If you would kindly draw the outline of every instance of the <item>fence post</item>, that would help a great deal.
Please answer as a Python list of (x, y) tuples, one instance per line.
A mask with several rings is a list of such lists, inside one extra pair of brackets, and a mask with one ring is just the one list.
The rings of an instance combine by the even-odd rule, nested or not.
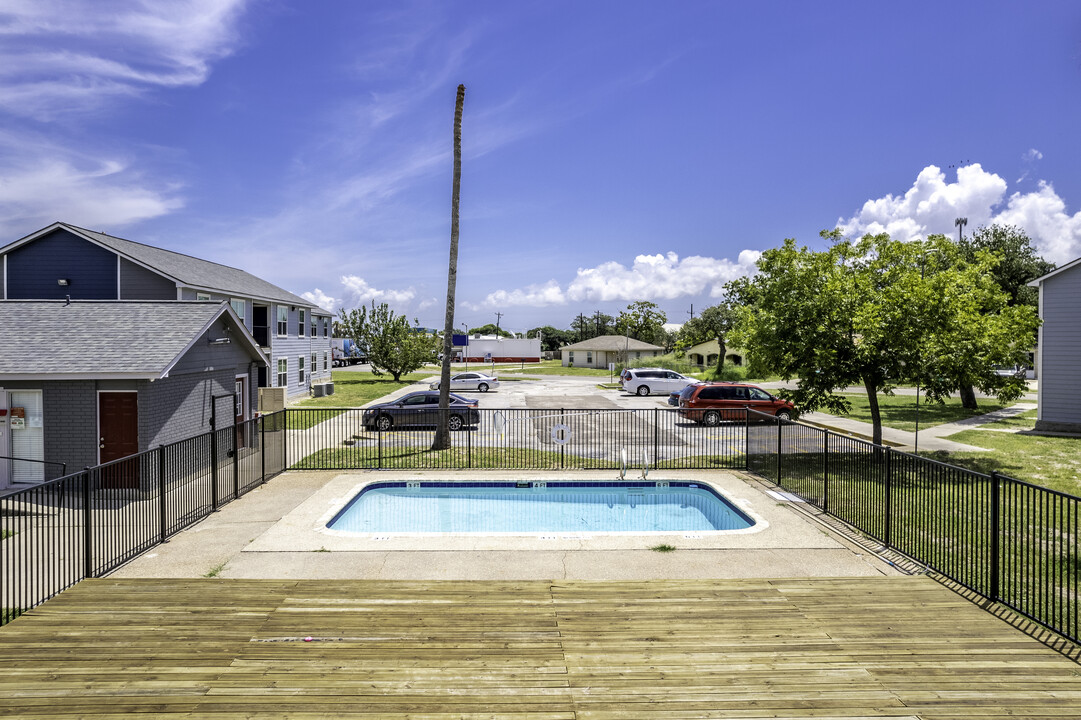
[(288, 469), (288, 409), (283, 409), (280, 411), (282, 414), (282, 447), (283, 451), (282, 456), (282, 469), (284, 470)]
[(778, 416), (777, 421), (777, 446), (776, 461), (777, 485), (783, 487), (782, 482), (782, 465), (781, 461), (782, 451), (782, 421)]
[(653, 412), (654, 416), (653, 421), (654, 428), (653, 447), (653, 459), (654, 467), (657, 467), (659, 446), (659, 432), (658, 417), (659, 409), (654, 407)]
[(888, 445), (885, 449), (885, 516), (884, 543), (887, 548), (892, 547), (891, 536), (892, 502), (892, 474), (891, 470), (892, 462), (892, 450)]
[(93, 577), (93, 564), (92, 560), (93, 550), (93, 542), (91, 500), (90, 485), (92, 472), (88, 466), (84, 469), (83, 478), (83, 494), (84, 517), (83, 521), (84, 527), (84, 568), (83, 575), (87, 578)]
[(997, 602), (1000, 597), (1000, 576), (1001, 550), (1000, 545), (1001, 539), (1000, 516), (1001, 500), (1000, 496), (1001, 488), (1001, 479), (997, 471), (991, 471), (991, 513), (990, 532), (991, 536), (990, 551), (990, 599)]
[(266, 456), (265, 433), (265, 417), (261, 415), (258, 419), (260, 432), (260, 449), (261, 471), (261, 484), (265, 484), (266, 480)]
[(162, 543), (167, 543), (167, 510), (166, 495), (165, 472), (165, 446), (161, 445), (158, 449), (158, 468), (159, 490), (160, 541)]
[(378, 446), (377, 468), (382, 469), (383, 467), (383, 431), (380, 426), (378, 416), (376, 418), (376, 427)]
[(823, 430), (823, 465), (822, 469), (823, 475), (823, 491), (822, 508), (824, 512), (829, 513), (829, 446), (828, 441), (829, 435), (829, 431)]
[(749, 408), (745, 407), (744, 409), (745, 417), (745, 468), (747, 471), (751, 471), (750, 455), (750, 414)]
[(217, 431), (212, 422), (211, 439), (211, 488), (212, 510), (216, 511), (219, 505), (218, 492), (218, 462)]
[(239, 488), (239, 469), (238, 465), (239, 447), (237, 434), (239, 429), (234, 411), (232, 439), (232, 467), (233, 481), (234, 499), (239, 499), (240, 495)]
[[(468, 426), (463, 426), (463, 430), (465, 430), (467, 439), (467, 469), (471, 469), (471, 450), (472, 446), (471, 439), (472, 434)], [(478, 428), (480, 424), (478, 419)]]
[[(560, 469), (562, 470), (564, 467), (564, 444), (560, 444)], [(565, 409), (561, 407), (560, 412), (560, 423), (565, 423)]]

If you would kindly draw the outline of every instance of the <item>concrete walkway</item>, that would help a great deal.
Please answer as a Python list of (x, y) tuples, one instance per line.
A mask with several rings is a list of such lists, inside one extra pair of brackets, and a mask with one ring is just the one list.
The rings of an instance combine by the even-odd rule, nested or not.
[[(904, 451), (915, 451), (917, 440), (919, 449), (925, 451), (970, 452), (984, 452), (988, 449), (948, 440), (949, 436), (1003, 419), (1017, 416), (1038, 406), (1034, 403), (1019, 403), (1012, 406), (981, 415), (920, 429), (918, 439), (916, 433), (887, 427), (883, 427), (882, 433), (883, 443)], [(798, 420), (843, 434), (855, 436), (869, 441), (873, 435), (873, 424), (814, 411), (801, 416)]]

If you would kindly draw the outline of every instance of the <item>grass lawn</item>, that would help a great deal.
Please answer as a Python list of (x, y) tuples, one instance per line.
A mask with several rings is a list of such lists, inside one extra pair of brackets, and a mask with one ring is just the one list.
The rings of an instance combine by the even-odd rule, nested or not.
[(528, 364), (522, 370), (521, 366), (509, 365), (501, 371), (501, 376), (513, 374), (542, 375), (575, 376), (618, 377), (617, 373), (612, 373), (606, 369), (582, 367), (563, 367), (560, 360), (548, 360), (543, 362)]
[[(918, 414), (920, 428), (926, 428), (994, 411), (1006, 407), (994, 399), (979, 398), (979, 407), (974, 411), (963, 408), (960, 399), (955, 397), (948, 400), (941, 404), (920, 399)], [(879, 394), (878, 399), (883, 426), (911, 432), (915, 431), (917, 415), (916, 395), (897, 395), (889, 396)], [(868, 423), (872, 422), (866, 393), (844, 393), (851, 404), (850, 412), (846, 417)]]
[[(985, 473), (994, 470), (1017, 479), (1070, 494), (1081, 496), (1081, 439), (1043, 436), (1024, 433), (1007, 433), (976, 429), (950, 435), (949, 439), (966, 444), (987, 448), (990, 452), (948, 453), (944, 452), (920, 453), (932, 458)], [(989, 426), (1000, 426), (999, 422)]]
[(431, 373), (417, 372), (402, 376), (402, 380), (396, 383), (390, 375), (376, 376), (369, 372), (349, 371), (333, 371), (332, 375), (334, 386), (334, 395), (318, 398), (311, 398), (296, 403), (296, 408), (328, 408), (359, 407), (419, 380), (432, 379)]

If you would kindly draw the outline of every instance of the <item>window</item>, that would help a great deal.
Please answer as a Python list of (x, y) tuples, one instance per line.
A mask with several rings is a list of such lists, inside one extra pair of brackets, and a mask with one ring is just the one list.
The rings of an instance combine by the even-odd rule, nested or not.
[(286, 387), (288, 384), (288, 364), (287, 359), (283, 358), (277, 360), (277, 387)]
[(587, 361), (586, 359), (587, 364), (592, 364), (593, 359), (592, 354), (593, 356), (592, 351), (587, 351)]
[(329, 325), (329, 318), (323, 318), (323, 337), (328, 337)]
[(245, 321), (246, 317), (246, 303), (244, 299), (230, 298), (230, 305), (242, 321)]
[(323, 370), (326, 371), (328, 370), (328, 353), (324, 351), (323, 356)]
[(297, 333), (298, 337), (304, 337), (305, 333), (305, 310), (301, 308), (298, 311), (298, 320)]
[(568, 361), (571, 363), (575, 362), (574, 361), (574, 353), (573, 351), (569, 351), (568, 356)]
[(209, 301), (212, 299), (210, 294), (206, 293), (197, 293), (196, 297), (197, 301)]
[(277, 305), (277, 336), (282, 337), (286, 336), (288, 333), (288, 307), (283, 305)]
[(301, 386), (305, 384), (305, 357), (302, 355), (298, 357), (298, 382)]
[[(310, 337), (317, 337), (317, 318), (313, 315), (310, 320)], [(314, 360), (313, 362), (313, 368), (314, 366)]]
[(314, 375), (318, 368), (317, 354), (312, 352), (311, 357), (311, 371), (313, 375)]

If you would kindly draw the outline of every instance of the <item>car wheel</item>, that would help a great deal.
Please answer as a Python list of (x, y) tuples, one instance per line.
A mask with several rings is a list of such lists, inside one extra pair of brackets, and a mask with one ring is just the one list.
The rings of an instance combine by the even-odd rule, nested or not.
[(716, 411), (709, 411), (704, 414), (703, 419), (704, 424), (711, 426), (715, 426), (719, 424), (721, 418), (720, 414)]
[(488, 384), (484, 383), (480, 383), (477, 388), (479, 392), (483, 393), (487, 392), (489, 388)]
[(791, 411), (786, 409), (782, 409), (776, 413), (776, 417), (781, 420), (787, 422), (792, 420), (792, 416)]
[(392, 427), (393, 423), (392, 418), (388, 415), (380, 415), (376, 421), (376, 426), (378, 430), (384, 431), (388, 430)]
[(456, 415), (451, 415), (448, 420), (448, 429), (451, 431), (456, 431), (460, 430), (463, 426), (463, 420), (460, 416)]
[(639, 386), (636, 392), (638, 396), (648, 396), (650, 393), (650, 389), (647, 385)]

